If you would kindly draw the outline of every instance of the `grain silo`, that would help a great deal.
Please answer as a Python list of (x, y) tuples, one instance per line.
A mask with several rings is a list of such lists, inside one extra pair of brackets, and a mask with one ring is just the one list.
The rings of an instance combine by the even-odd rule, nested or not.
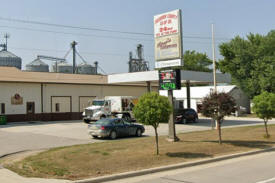
[[(70, 64), (66, 62), (59, 62), (61, 63), (57, 63), (57, 72), (60, 73), (73, 73), (73, 66)], [(53, 64), (52, 67), (53, 68), (53, 72), (56, 72), (56, 64)]]
[(4, 44), (0, 44), (0, 47), (4, 48), (0, 51), (0, 66), (16, 67), (17, 68), (21, 70), (22, 60), (21, 58), (8, 51), (7, 52), (8, 43), (7, 41), (9, 37), (10, 36), (6, 33), (4, 36), (5, 40), (6, 40)]
[(0, 66), (4, 66), (15, 67), (21, 70), (22, 60), (21, 58), (8, 51), (5, 49), (4, 49), (0, 51)]
[(49, 72), (49, 65), (45, 63), (38, 58), (36, 59), (30, 63), (26, 65), (26, 69), (27, 71), (42, 72)]
[(77, 66), (77, 70), (78, 72), (76, 73), (83, 74), (97, 74), (96, 71), (96, 67), (93, 66), (89, 64), (85, 63), (82, 63)]

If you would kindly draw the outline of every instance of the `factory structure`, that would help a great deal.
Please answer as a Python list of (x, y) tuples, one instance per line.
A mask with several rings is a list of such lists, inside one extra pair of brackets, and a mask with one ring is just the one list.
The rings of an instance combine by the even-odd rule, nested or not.
[[(6, 116), (8, 122), (23, 121), (38, 121), (73, 120), (82, 118), (83, 109), (90, 105), (91, 101), (96, 98), (102, 98), (106, 96), (133, 96), (138, 97), (149, 91), (156, 91), (163, 95), (165, 91), (158, 91), (159, 78), (158, 71), (149, 71), (148, 62), (144, 60), (143, 51), (143, 46), (139, 44), (137, 47), (137, 58), (133, 58), (132, 52), (130, 52), (128, 73), (106, 75), (98, 73), (98, 63), (96, 60), (93, 65), (87, 63), (76, 49), (77, 42), (73, 41), (70, 48), (64, 57), (60, 58), (51, 56), (39, 55), (31, 62), (25, 65), (25, 70), (22, 70), (22, 59), (9, 51), (7, 41), (8, 35), (5, 35), (6, 41), (4, 44), (0, 44), (1, 49), (0, 54), (0, 115)], [(189, 91), (189, 94), (185, 94), (186, 90), (174, 91), (175, 103), (179, 108), (184, 107), (188, 107), (188, 103), (192, 104), (190, 106), (199, 112), (200, 102), (204, 95), (195, 95), (195, 87)], [(213, 82), (212, 73), (208, 73), (189, 71), (182, 71), (181, 83), (199, 83), (210, 84)], [(228, 90), (238, 102), (238, 106), (244, 108), (249, 112), (249, 98), (245, 97), (243, 93), (234, 86), (229, 86)], [(220, 83), (228, 83), (231, 81), (230, 76), (222, 74), (217, 74), (217, 78), (220, 78)], [(72, 52), (73, 58), (73, 64), (68, 63), (66, 57)], [(81, 63), (76, 64), (76, 57), (81, 58)], [(45, 61), (49, 59), (52, 63), (51, 68)], [(198, 88), (198, 93), (202, 94), (202, 87)], [(205, 87), (205, 93), (209, 92), (209, 87)]]
[[(98, 71), (98, 63), (96, 60), (92, 65), (88, 63), (83, 58), (76, 49), (77, 42), (73, 41), (70, 49), (63, 58), (53, 57), (54, 56), (37, 55), (37, 58), (25, 65), (25, 71), (36, 72), (48, 72), (63, 73), (82, 74), (86, 74), (95, 75), (99, 74)], [(136, 50), (137, 58), (134, 58), (132, 52), (129, 52), (129, 60), (128, 64), (129, 66), (128, 73), (135, 72), (149, 71), (149, 62), (144, 60), (143, 48), (143, 44), (138, 44)], [(14, 54), (7, 50), (8, 44), (7, 40), (9, 37), (9, 35), (5, 33), (5, 43), (0, 44), (0, 50), (2, 46), (2, 50), (0, 52), (0, 66), (17, 67), (15, 68), (22, 69), (22, 59)], [(66, 58), (72, 50), (73, 57), (73, 65), (67, 62)], [(76, 62), (76, 55), (81, 59), (81, 63), (77, 65)], [(47, 63), (43, 62), (46, 60), (52, 61), (51, 68)]]
[(7, 39), (8, 41), (9, 35), (7, 34), (6, 33), (4, 37), (5, 39), (5, 43), (1, 44), (0, 45), (0, 49), (2, 48), (2, 50), (0, 50), (0, 67), (1, 66), (15, 67), (19, 69), (23, 68), (22, 67), (22, 59), (19, 57), (15, 55), (7, 50), (8, 45)]
[[(37, 55), (37, 57), (31, 62), (25, 65), (25, 71), (36, 72), (53, 72), (62, 73), (83, 74), (87, 74), (94, 75), (98, 74), (98, 62), (96, 61), (95, 60), (94, 65), (88, 64), (78, 52), (76, 49), (77, 44), (74, 40), (71, 44), (71, 48), (70, 49), (63, 58), (51, 57), (53, 56)], [(22, 59), (14, 54), (8, 51), (8, 43), (7, 39), (9, 38), (9, 34), (5, 34), (5, 43), (1, 44), (0, 45), (0, 66), (15, 67), (21, 70), (22, 68)], [(73, 64), (68, 63), (66, 59), (66, 58), (72, 50), (73, 54)], [(42, 60), (49, 60), (53, 62), (52, 66), (51, 67)], [(80, 58), (82, 62), (78, 65), (76, 63), (76, 55)]]
[[(147, 84), (138, 84), (134, 83), (128, 84), (108, 84), (108, 75), (98, 74), (98, 63), (96, 60), (93, 65), (87, 63), (80, 54), (76, 51), (76, 41), (72, 42), (70, 49), (63, 58), (42, 55), (38, 55), (34, 60), (26, 65), (24, 70), (22, 70), (22, 59), (14, 54), (8, 51), (7, 40), (8, 36), (5, 36), (6, 42), (1, 44), (0, 59), (0, 115), (6, 116), (8, 122), (23, 121), (34, 121), (71, 120), (81, 119), (82, 115), (83, 109), (89, 105), (94, 98), (102, 98), (105, 96), (134, 96), (139, 97), (147, 91)], [(73, 56), (73, 64), (68, 63), (66, 58), (71, 52)], [(158, 91), (157, 85), (151, 85), (152, 91)], [(81, 58), (81, 64), (76, 64), (76, 57)], [(43, 61), (46, 60), (52, 61), (51, 67)]]
[(129, 68), (128, 72), (130, 73), (131, 72), (136, 72), (149, 71), (149, 65), (148, 61), (145, 61), (144, 58), (143, 49), (143, 45), (139, 44), (138, 43), (136, 51), (137, 57), (138, 58), (133, 58), (133, 53), (131, 52), (129, 52), (129, 60), (128, 65), (129, 63)]

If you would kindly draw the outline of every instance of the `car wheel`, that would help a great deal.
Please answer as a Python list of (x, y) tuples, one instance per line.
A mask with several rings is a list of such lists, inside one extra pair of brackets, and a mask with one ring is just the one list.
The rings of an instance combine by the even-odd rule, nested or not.
[(94, 135), (92, 137), (96, 139), (99, 137)]
[(100, 116), (100, 119), (107, 118), (105, 117), (107, 116), (104, 115)]
[(89, 124), (90, 124), (90, 120), (84, 119), (84, 123)]
[(116, 131), (112, 131), (111, 130), (110, 137), (112, 140), (117, 138), (117, 134)]
[(143, 136), (142, 135), (142, 131), (139, 127), (136, 132), (136, 136), (139, 137)]

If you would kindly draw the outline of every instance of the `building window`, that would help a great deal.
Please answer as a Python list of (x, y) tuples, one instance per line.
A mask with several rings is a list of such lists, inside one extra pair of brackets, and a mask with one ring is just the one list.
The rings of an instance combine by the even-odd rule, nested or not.
[(60, 112), (60, 105), (61, 104), (57, 103), (55, 105), (55, 110), (56, 112)]
[(5, 103), (1, 103), (1, 114), (5, 114)]

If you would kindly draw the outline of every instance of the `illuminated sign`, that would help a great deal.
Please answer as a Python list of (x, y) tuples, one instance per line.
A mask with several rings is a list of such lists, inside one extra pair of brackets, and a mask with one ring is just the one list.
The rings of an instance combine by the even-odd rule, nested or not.
[(159, 89), (162, 90), (177, 90), (181, 89), (180, 70), (178, 69), (174, 70), (167, 70), (159, 71)]
[(166, 62), (172, 60), (178, 59), (180, 61), (169, 63), (169, 67), (177, 66), (181, 66), (183, 65), (182, 60), (182, 52), (181, 19), (181, 10), (175, 10), (173, 11), (172, 11), (161, 14), (154, 16), (154, 27), (155, 49), (155, 58), (156, 62), (155, 67), (158, 68), (163, 68), (167, 67), (167, 64), (163, 64)]

